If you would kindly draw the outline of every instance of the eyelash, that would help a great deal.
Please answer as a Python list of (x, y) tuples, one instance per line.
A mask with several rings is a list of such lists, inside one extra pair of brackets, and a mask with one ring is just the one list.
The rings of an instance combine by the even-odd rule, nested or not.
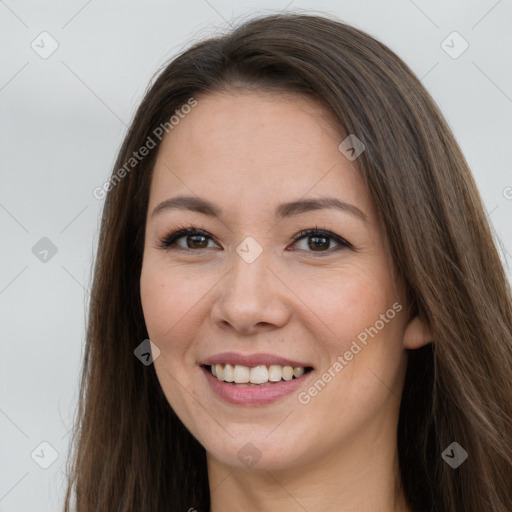
[[(159, 240), (159, 248), (167, 251), (172, 250), (190, 252), (201, 252), (208, 248), (199, 249), (195, 249), (179, 247), (175, 245), (176, 241), (183, 237), (197, 235), (201, 235), (210, 240), (215, 241), (213, 237), (209, 235), (207, 231), (193, 226), (180, 226)], [(346, 249), (354, 249), (351, 244), (341, 237), (325, 229), (320, 229), (316, 225), (314, 229), (303, 230), (293, 237), (294, 244), (303, 238), (314, 235), (325, 238), (332, 239), (340, 245), (325, 251), (305, 251), (308, 252), (326, 254), (331, 254), (337, 250)]]

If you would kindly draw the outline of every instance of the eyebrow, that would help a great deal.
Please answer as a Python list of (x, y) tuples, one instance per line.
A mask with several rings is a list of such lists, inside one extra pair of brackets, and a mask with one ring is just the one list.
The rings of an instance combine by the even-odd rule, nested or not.
[[(283, 203), (276, 208), (275, 215), (277, 218), (282, 219), (307, 212), (331, 209), (335, 209), (352, 215), (367, 223), (368, 219), (366, 214), (356, 206), (339, 199), (330, 197), (321, 197), (323, 198), (304, 199)], [(185, 211), (191, 211), (212, 217), (220, 217), (223, 211), (217, 206), (211, 202), (201, 198), (192, 196), (179, 196), (167, 199), (157, 205), (152, 212), (151, 218), (164, 211), (175, 209)]]

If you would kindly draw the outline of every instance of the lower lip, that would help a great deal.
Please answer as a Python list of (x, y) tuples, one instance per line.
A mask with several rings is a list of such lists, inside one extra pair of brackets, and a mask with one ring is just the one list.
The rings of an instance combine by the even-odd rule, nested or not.
[(208, 368), (202, 367), (204, 373), (209, 384), (215, 393), (228, 403), (239, 405), (259, 405), (272, 403), (283, 397), (292, 393), (298, 389), (313, 372), (309, 371), (298, 378), (295, 378), (289, 381), (283, 381), (263, 386), (251, 386), (235, 385), (221, 381), (212, 375)]

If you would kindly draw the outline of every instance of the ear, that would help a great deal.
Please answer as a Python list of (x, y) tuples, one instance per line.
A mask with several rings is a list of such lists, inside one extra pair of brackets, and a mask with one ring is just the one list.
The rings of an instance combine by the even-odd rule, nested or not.
[(404, 348), (411, 349), (417, 349), (427, 344), (433, 340), (429, 329), (423, 321), (418, 316), (414, 316), (407, 325), (404, 333), (403, 342)]

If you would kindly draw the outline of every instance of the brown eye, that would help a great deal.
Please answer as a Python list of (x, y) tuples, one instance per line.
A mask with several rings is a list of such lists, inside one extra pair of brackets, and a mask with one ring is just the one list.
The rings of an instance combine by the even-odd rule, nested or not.
[(314, 236), (316, 237), (309, 237), (308, 240), (308, 247), (315, 251), (319, 250), (328, 249), (330, 244), (330, 242), (329, 238), (324, 236), (320, 237)]
[[(293, 245), (298, 247), (298, 242), (302, 242), (304, 238), (305, 243), (303, 246), (298, 248), (307, 252), (319, 252), (323, 253), (328, 252), (333, 252), (329, 249), (335, 250), (353, 247), (347, 241), (331, 232), (315, 229), (310, 229), (299, 233), (294, 239), (297, 242)], [(334, 247), (330, 247), (333, 241), (337, 245)]]
[[(205, 231), (193, 228), (188, 228), (184, 229), (181, 229), (170, 234), (160, 241), (162, 249), (169, 249), (173, 248), (187, 250), (197, 250), (209, 248), (208, 243), (213, 241), (212, 237), (205, 232)], [(186, 240), (183, 243), (182, 240)]]
[(182, 238), (185, 238), (187, 242), (187, 247), (192, 249), (203, 248), (207, 247), (208, 243), (208, 241), (206, 237), (202, 235), (186, 235), (186, 236)]

